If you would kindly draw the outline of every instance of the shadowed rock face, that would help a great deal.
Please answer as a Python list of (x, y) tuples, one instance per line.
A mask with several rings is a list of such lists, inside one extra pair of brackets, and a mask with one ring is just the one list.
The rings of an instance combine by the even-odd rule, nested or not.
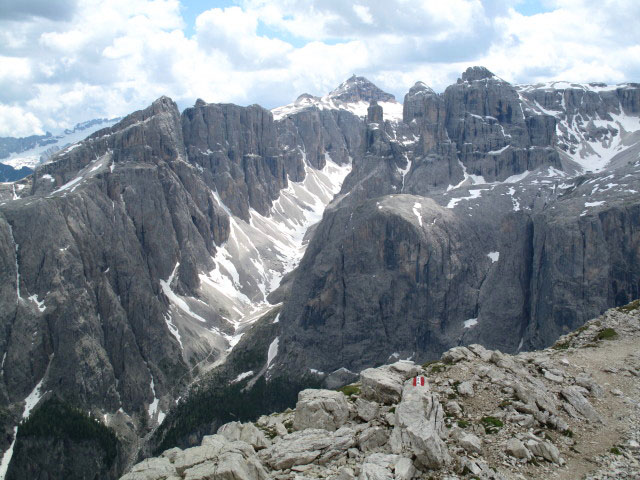
[[(316, 116), (294, 115), (277, 128), (270, 112), (257, 106), (212, 105), (199, 101), (181, 115), (173, 101), (163, 96), (146, 109), (133, 113), (115, 125), (99, 131), (80, 144), (64, 151), (20, 185), (22, 197), (0, 206), (0, 348), (3, 358), (3, 381), (0, 385), (0, 402), (10, 407), (17, 423), (25, 399), (41, 381), (40, 394), (50, 390), (75, 405), (110, 415), (109, 420), (124, 432), (145, 432), (146, 425), (158, 420), (200, 370), (214, 362), (229, 347), (223, 336), (234, 333), (231, 325), (213, 308), (193, 298), (200, 290), (200, 274), (217, 268), (212, 259), (230, 235), (230, 215), (249, 221), (250, 209), (267, 216), (273, 201), (290, 179), (303, 180), (309, 162), (304, 152), (314, 149), (313, 164), (323, 168), (326, 153), (339, 165), (360, 154), (362, 122), (349, 112), (317, 112)], [(192, 300), (179, 310), (191, 312), (190, 323), (177, 334), (171, 295), (184, 295)]]
[[(608, 308), (639, 297), (640, 263), (636, 247), (640, 239), (637, 235), (639, 196), (633, 185), (639, 180), (637, 163), (613, 163), (599, 174), (571, 177), (561, 169), (576, 169), (558, 154), (556, 131), (562, 131), (562, 117), (540, 112), (513, 87), (484, 69), (472, 68), (440, 96), (418, 82), (405, 97), (403, 125), (368, 126), (365, 154), (345, 181), (341, 195), (329, 206), (291, 283), (292, 290), (282, 309), (279, 366), (287, 371), (313, 369), (330, 372), (343, 366), (355, 371), (396, 358), (432, 359), (450, 346), (479, 342), (507, 352), (542, 347)], [(619, 104), (607, 111), (619, 115)], [(640, 122), (635, 116), (627, 122)]]

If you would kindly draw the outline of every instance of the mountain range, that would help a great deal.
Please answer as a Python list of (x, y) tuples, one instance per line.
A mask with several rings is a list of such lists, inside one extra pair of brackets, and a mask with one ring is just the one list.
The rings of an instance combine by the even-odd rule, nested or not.
[[(14, 449), (26, 448), (16, 425), (53, 398), (117, 433), (117, 456), (82, 468), (104, 478), (115, 478), (139, 457), (161, 447), (193, 444), (224, 422), (216, 409), (199, 405), (226, 392), (250, 398), (252, 407), (239, 413), (247, 417), (295, 402), (297, 391), (310, 384), (334, 388), (352, 382), (363, 369), (407, 358), (419, 363), (437, 358), (450, 347), (477, 343), (509, 353), (542, 348), (611, 307), (623, 305), (640, 296), (640, 188), (640, 85), (566, 84), (511, 85), (482, 67), (471, 67), (440, 95), (420, 81), (409, 90), (402, 104), (364, 78), (353, 76), (324, 98), (303, 94), (292, 104), (269, 111), (257, 105), (210, 104), (200, 100), (182, 113), (167, 96), (63, 149), (21, 181), (0, 184), (0, 328), (2, 429), (0, 474), (26, 470), (9, 465)], [(31, 459), (30, 472), (49, 471), (83, 456), (69, 453), (69, 438), (47, 437), (40, 451), (61, 453)]]

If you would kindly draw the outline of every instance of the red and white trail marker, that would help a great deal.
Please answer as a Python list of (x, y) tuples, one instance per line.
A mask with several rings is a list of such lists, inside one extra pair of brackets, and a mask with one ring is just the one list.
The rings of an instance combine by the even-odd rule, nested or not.
[(422, 376), (418, 376), (413, 378), (413, 386), (424, 386), (425, 384), (425, 378)]

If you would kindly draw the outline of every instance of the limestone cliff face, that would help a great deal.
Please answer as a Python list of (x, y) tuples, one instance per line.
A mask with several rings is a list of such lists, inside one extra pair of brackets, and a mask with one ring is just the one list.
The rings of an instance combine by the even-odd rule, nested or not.
[[(0, 349), (3, 358), (0, 403), (9, 408), (14, 424), (19, 421), (25, 396), (51, 391), (73, 404), (106, 416), (128, 440), (160, 421), (190, 380), (226, 352), (234, 328), (215, 306), (198, 300), (201, 294), (201, 274), (221, 268), (212, 260), (229, 237), (232, 221), (249, 220), (250, 209), (268, 216), (272, 203), (291, 180), (304, 180), (309, 165), (303, 154), (317, 142), (316, 165), (324, 167), (326, 149), (338, 163), (346, 163), (359, 147), (360, 120), (349, 113), (312, 116), (305, 130), (304, 119), (295, 116), (287, 121), (291, 129), (274, 124), (271, 112), (260, 107), (206, 104), (200, 101), (181, 115), (173, 101), (163, 96), (146, 109), (130, 115), (112, 127), (98, 131), (84, 141), (59, 153), (54, 162), (39, 168), (33, 176), (22, 182), (21, 197), (0, 206)], [(283, 138), (291, 138), (290, 151), (302, 152), (299, 156), (283, 154)], [(321, 131), (315, 140), (311, 131)]]
[[(364, 157), (356, 162), (337, 199), (329, 206), (292, 281), (292, 290), (282, 309), (279, 365), (284, 369), (332, 371), (344, 366), (354, 371), (386, 361), (394, 354), (420, 360), (433, 358), (451, 346), (476, 342), (506, 351), (546, 347), (559, 336), (612, 306), (622, 305), (640, 295), (637, 223), (640, 198), (633, 185), (639, 181), (637, 163), (614, 163), (597, 173), (582, 176), (569, 173), (577, 168), (558, 146), (557, 131), (562, 131), (565, 116), (537, 111), (519, 90), (484, 69), (473, 68), (440, 96), (421, 83), (413, 87), (405, 98), (403, 124), (368, 125)], [(614, 110), (603, 110), (614, 117), (631, 109), (620, 102)], [(632, 149), (633, 142), (620, 123), (621, 141)], [(585, 117), (594, 109), (587, 102), (580, 111)], [(618, 89), (630, 100), (632, 86)], [(589, 156), (572, 159), (588, 166)], [(639, 120), (632, 115), (626, 125)], [(613, 144), (606, 139), (601, 147)]]

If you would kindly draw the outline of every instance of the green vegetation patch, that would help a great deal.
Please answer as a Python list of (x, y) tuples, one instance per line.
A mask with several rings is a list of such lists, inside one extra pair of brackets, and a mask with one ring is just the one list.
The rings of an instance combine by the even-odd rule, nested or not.
[(359, 385), (353, 384), (349, 385), (347, 385), (340, 388), (338, 390), (348, 397), (350, 397), (354, 395), (359, 395), (361, 390)]
[(80, 443), (92, 441), (97, 442), (105, 453), (104, 462), (110, 467), (116, 458), (118, 441), (114, 432), (96, 419), (90, 417), (83, 412), (55, 398), (47, 400), (23, 422), (18, 426), (17, 443), (26, 438), (59, 438), (65, 441), (69, 440)]
[(615, 446), (610, 449), (610, 453), (617, 455), (622, 455), (622, 451), (617, 447)]
[(470, 426), (470, 424), (468, 421), (461, 419), (457, 421), (458, 426), (461, 428), (466, 428)]
[(432, 360), (434, 361), (430, 361), (423, 364), (422, 367), (430, 373), (434, 374), (439, 373), (445, 370), (447, 368), (446, 367), (441, 361), (437, 360)]
[(500, 428), (504, 426), (504, 423), (499, 419), (495, 417), (490, 416), (486, 416), (481, 419), (482, 424), (485, 428), (485, 433), (489, 434), (493, 434), (498, 432)]
[(597, 333), (594, 339), (598, 341), (599, 340), (610, 340), (614, 339), (618, 337), (618, 335), (614, 329), (612, 328), (605, 328)]

